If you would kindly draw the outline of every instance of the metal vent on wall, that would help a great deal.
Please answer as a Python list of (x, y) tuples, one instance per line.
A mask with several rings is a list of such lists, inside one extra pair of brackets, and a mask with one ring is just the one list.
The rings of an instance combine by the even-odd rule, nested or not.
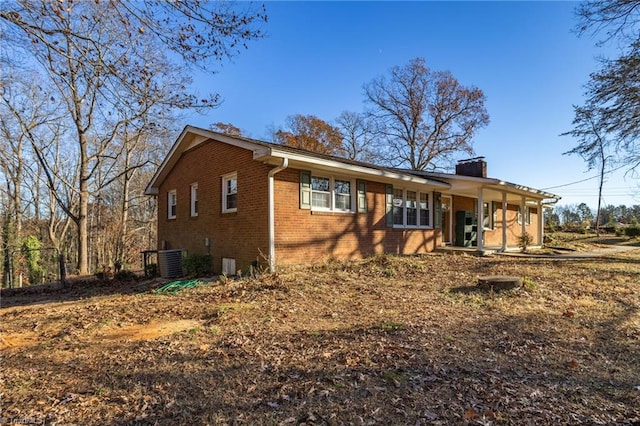
[(232, 275), (236, 275), (236, 262), (234, 258), (222, 258), (222, 274), (225, 275), (231, 276)]

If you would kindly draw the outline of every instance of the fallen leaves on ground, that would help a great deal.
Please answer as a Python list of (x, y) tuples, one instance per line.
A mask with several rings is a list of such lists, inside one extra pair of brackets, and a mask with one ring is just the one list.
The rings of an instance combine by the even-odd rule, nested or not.
[[(3, 297), (0, 313), (2, 342), (1, 398), (0, 417), (88, 425), (117, 424), (434, 424), (637, 424), (640, 420), (640, 250), (610, 258), (569, 261), (439, 254), (413, 257), (378, 256), (359, 261), (344, 262), (332, 261), (308, 267), (291, 268), (255, 279), (212, 283), (165, 297), (149, 293), (163, 284), (157, 281), (133, 283), (80, 283), (74, 288), (37, 294)], [(527, 276), (527, 287), (498, 293), (475, 290), (477, 275)]]

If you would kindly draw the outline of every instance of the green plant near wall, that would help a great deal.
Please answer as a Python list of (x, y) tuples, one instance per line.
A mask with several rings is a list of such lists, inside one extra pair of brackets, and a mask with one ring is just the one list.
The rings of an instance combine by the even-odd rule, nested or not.
[(30, 235), (23, 240), (21, 248), (22, 253), (26, 261), (26, 264), (29, 276), (29, 281), (31, 284), (35, 284), (39, 283), (44, 275), (44, 268), (40, 265), (42, 244), (36, 236)]
[(183, 268), (187, 275), (193, 275), (197, 276), (206, 275), (211, 273), (212, 265), (212, 256), (210, 255), (193, 254), (185, 257), (182, 261)]
[(525, 232), (518, 237), (518, 245), (523, 253), (526, 252), (527, 248), (531, 245), (533, 241), (533, 237), (528, 233)]

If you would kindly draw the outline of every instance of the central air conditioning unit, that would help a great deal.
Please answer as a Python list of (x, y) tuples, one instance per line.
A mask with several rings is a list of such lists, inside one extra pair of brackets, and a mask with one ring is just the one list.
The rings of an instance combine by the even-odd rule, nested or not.
[(161, 278), (173, 278), (183, 276), (184, 274), (182, 267), (183, 249), (175, 249), (173, 250), (162, 250), (158, 251), (158, 265)]

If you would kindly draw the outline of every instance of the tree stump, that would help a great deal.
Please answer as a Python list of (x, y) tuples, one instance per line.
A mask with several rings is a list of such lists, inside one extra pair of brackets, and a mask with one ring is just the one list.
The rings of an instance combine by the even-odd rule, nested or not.
[(522, 286), (522, 278), (513, 276), (482, 276), (478, 278), (478, 282), (477, 286), (481, 289), (489, 291), (498, 291), (514, 289)]

